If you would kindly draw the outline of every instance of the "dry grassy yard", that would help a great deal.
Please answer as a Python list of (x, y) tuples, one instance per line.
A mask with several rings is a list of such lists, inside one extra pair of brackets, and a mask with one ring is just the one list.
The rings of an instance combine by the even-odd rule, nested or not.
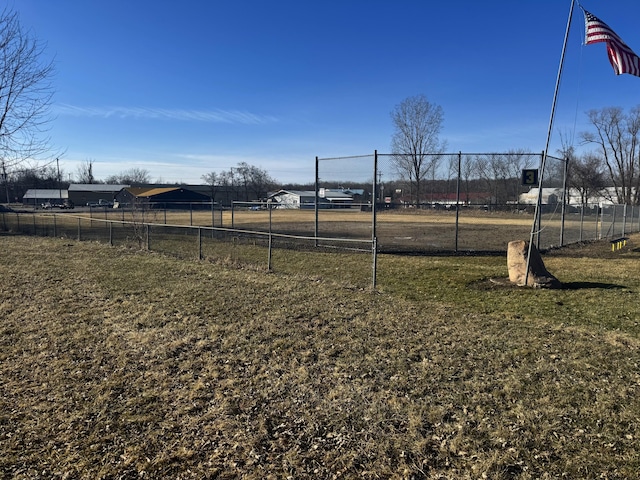
[(440, 479), (637, 478), (640, 470), (640, 319), (639, 237), (634, 236), (623, 251), (612, 253), (607, 243), (583, 245), (544, 256), (548, 269), (566, 284), (564, 290), (548, 291), (499, 286), (488, 279), (507, 276), (504, 257), (405, 257), (382, 255), (379, 260), (379, 292), (373, 293), (351, 281), (349, 275), (367, 275), (368, 266), (350, 256), (294, 252), (272, 273), (225, 264), (181, 260), (93, 242), (3, 235), (0, 244), (0, 477), (20, 479), (224, 479), (337, 478)]

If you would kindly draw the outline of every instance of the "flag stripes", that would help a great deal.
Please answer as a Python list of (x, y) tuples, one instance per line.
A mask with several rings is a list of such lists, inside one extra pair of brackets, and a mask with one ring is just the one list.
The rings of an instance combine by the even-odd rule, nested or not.
[(606, 43), (609, 60), (616, 74), (618, 75), (626, 73), (640, 77), (640, 59), (626, 43), (606, 24), (592, 14), (583, 9), (585, 17), (586, 33), (586, 45), (603, 42)]

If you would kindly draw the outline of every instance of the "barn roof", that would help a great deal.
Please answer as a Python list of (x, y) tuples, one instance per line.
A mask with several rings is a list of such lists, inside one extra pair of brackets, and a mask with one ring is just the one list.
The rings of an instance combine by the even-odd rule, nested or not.
[(68, 191), (65, 189), (28, 189), (22, 199), (64, 199), (68, 198)]
[(127, 189), (131, 194), (137, 197), (146, 197), (146, 198), (170, 192), (180, 190), (180, 187), (132, 187)]

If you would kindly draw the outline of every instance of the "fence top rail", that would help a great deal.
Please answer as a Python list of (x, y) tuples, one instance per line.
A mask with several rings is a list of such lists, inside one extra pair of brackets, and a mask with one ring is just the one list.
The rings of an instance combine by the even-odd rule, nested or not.
[(322, 158), (318, 158), (319, 161), (332, 161), (337, 160), (354, 159), (371, 158), (375, 155), (373, 154), (369, 154), (365, 155), (358, 155), (350, 156), (334, 157)]
[[(420, 153), (419, 156), (456, 156), (460, 155), (465, 156), (542, 156), (543, 152), (462, 152), (441, 152), (439, 153)], [(353, 159), (373, 157), (374, 153), (366, 155), (360, 155), (336, 157), (318, 158), (319, 161), (341, 160), (348, 159)], [(382, 153), (378, 152), (377, 156), (382, 156), (386, 157), (391, 156), (408, 155), (401, 153)], [(545, 156), (549, 159), (561, 161), (565, 160), (548, 154)]]

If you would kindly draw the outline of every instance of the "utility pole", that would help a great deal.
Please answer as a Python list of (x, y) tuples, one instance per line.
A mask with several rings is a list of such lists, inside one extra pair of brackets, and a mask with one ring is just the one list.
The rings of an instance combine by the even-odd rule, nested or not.
[(59, 160), (60, 159), (56, 158), (57, 170), (57, 178), (58, 182), (59, 196), (60, 204), (62, 204), (62, 197), (61, 180), (59, 164)]

